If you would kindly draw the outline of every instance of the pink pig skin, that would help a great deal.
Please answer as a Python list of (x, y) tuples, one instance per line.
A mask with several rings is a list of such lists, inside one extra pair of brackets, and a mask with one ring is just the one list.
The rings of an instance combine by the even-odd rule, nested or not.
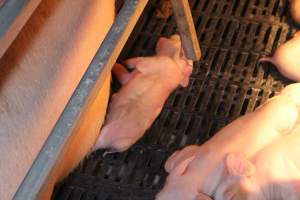
[(295, 22), (297, 22), (299, 25), (300, 21), (300, 0), (291, 0), (289, 1), (290, 3), (290, 9), (291, 15)]
[(292, 80), (295, 81), (300, 82), (300, 59), (298, 59), (298, 58), (300, 54), (300, 32), (297, 32), (292, 39), (283, 44), (277, 49), (272, 57), (265, 57), (260, 59), (259, 62), (265, 62), (265, 61), (273, 63), (277, 68), (281, 74), (287, 78)]
[(140, 138), (151, 125), (161, 111), (164, 104), (169, 95), (178, 85), (187, 86), (192, 69), (191, 62), (187, 60), (182, 52), (180, 38), (176, 34), (169, 39), (165, 38), (160, 39), (156, 47), (156, 56), (150, 57), (139, 57), (130, 59), (126, 61), (127, 65), (134, 70), (130, 73), (120, 64), (115, 64), (113, 71), (117, 77), (124, 84), (120, 91), (112, 96), (106, 123), (102, 129), (94, 149), (105, 148), (118, 152), (126, 150)]
[(203, 199), (203, 195), (199, 198), (199, 193), (204, 193), (213, 196), (216, 188), (221, 181), (224, 175), (225, 158), (227, 154), (234, 152), (241, 152), (247, 158), (254, 156), (259, 150), (268, 145), (277, 139), (289, 133), (294, 127), (298, 119), (298, 111), (300, 100), (300, 85), (298, 82), (287, 87), (278, 95), (270, 99), (263, 105), (258, 108), (252, 113), (246, 115), (236, 120), (221, 130), (210, 140), (200, 146), (192, 145), (174, 153), (167, 161), (165, 165), (166, 171), (170, 173), (163, 189), (156, 197), (157, 200), (186, 200)]
[(234, 154), (227, 155), (231, 157), (231, 161), (226, 163), (226, 167), (228, 171), (228, 175), (216, 190), (216, 200), (229, 200), (233, 199), (238, 200), (300, 200), (300, 154), (299, 150), (300, 142), (300, 123), (298, 126), (289, 134), (275, 141), (257, 153), (253, 158), (249, 159), (246, 158), (233, 153)]

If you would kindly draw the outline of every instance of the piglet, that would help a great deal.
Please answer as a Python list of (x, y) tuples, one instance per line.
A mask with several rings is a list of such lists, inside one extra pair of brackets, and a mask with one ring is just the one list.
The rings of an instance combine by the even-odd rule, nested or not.
[(297, 127), (288, 135), (277, 140), (260, 151), (252, 158), (248, 159), (241, 154), (237, 153), (232, 153), (227, 156), (225, 167), (227, 171), (225, 179), (221, 183), (216, 190), (215, 195), (216, 200), (283, 200), (287, 199), (290, 200), (300, 200), (300, 154), (299, 150), (300, 142), (300, 124), (298, 123)]
[(178, 35), (174, 35), (169, 39), (165, 38), (161, 38), (156, 45), (156, 55), (152, 57), (139, 57), (130, 59), (124, 62), (133, 70), (130, 74), (125, 67), (119, 64), (114, 65), (113, 72), (123, 85), (119, 92), (113, 95), (110, 104), (106, 122), (95, 145), (95, 149), (104, 148), (108, 148), (110, 152), (121, 152), (126, 150), (139, 139), (152, 124), (161, 111), (164, 104), (171, 92), (180, 85), (184, 87), (188, 85), (189, 80), (192, 70), (192, 62), (186, 58), (182, 50), (180, 38)]
[(263, 148), (287, 134), (293, 129), (297, 122), (298, 118), (298, 111), (300, 100), (299, 96), (300, 92), (300, 82), (286, 87), (280, 94), (272, 98), (258, 108), (253, 112), (239, 118), (228, 125), (221, 130), (208, 141), (201, 146), (193, 145), (186, 147), (183, 150), (175, 152), (167, 161), (164, 167), (169, 174), (164, 187), (160, 193), (156, 197), (157, 200), (192, 200), (209, 199), (209, 196), (213, 196), (216, 189), (224, 177), (224, 169), (226, 157), (229, 153), (235, 152), (239, 152), (247, 158), (250, 158)]
[[(276, 51), (272, 57), (264, 57), (259, 60), (259, 62), (266, 62), (264, 61), (270, 62), (275, 65), (281, 74), (287, 78), (297, 82), (300, 82), (300, 61), (299, 57), (300, 53), (300, 32), (297, 32), (292, 39), (288, 41), (284, 44), (279, 47)], [(298, 4), (300, 2), (297, 0)]]

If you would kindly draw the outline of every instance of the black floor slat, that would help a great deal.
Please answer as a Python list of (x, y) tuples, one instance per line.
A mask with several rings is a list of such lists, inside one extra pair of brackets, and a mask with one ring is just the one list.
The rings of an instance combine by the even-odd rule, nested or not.
[[(202, 59), (195, 64), (188, 88), (179, 88), (172, 93), (159, 117), (147, 132), (143, 139), (126, 152), (117, 154), (103, 156), (103, 151), (98, 151), (87, 157), (73, 173), (61, 183), (57, 185), (53, 196), (53, 200), (153, 200), (155, 195), (163, 185), (167, 174), (163, 168), (163, 164), (173, 151), (189, 144), (203, 143), (224, 126), (243, 114), (250, 112), (280, 91), (283, 87), (291, 82), (283, 78), (271, 64), (257, 64), (258, 59), (262, 56), (271, 54), (281, 44), (291, 37), (298, 27), (291, 21), (288, 9), (288, 0), (190, 0), (194, 20), (202, 51)], [(155, 18), (154, 13), (158, 0), (151, 0), (118, 60), (123, 60), (128, 57), (149, 55), (153, 53), (155, 45), (159, 37), (172, 35), (177, 30), (173, 17), (163, 20)]]

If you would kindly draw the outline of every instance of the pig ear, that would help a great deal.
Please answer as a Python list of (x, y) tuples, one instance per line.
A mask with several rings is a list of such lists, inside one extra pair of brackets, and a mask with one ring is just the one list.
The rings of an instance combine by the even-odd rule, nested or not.
[(144, 60), (148, 58), (142, 57), (133, 57), (135, 58), (131, 58), (124, 61), (124, 62), (129, 69), (135, 69), (138, 64), (139, 66), (139, 62), (140, 63)]
[(170, 38), (170, 39), (181, 42), (180, 35), (178, 34), (173, 34)]
[(174, 167), (174, 160), (176, 160), (177, 154), (178, 156), (180, 152), (179, 150), (175, 152), (167, 159), (167, 160), (164, 166), (165, 169), (169, 174)]
[(169, 173), (180, 163), (188, 158), (192, 157), (192, 156), (196, 155), (197, 150), (198, 152), (199, 146), (197, 145), (190, 145), (180, 150), (178, 150), (171, 155), (167, 160), (165, 164), (165, 170)]
[(256, 169), (255, 168), (255, 167), (250, 161), (246, 159), (244, 155), (240, 153), (231, 153), (227, 155), (226, 160), (226, 166), (229, 173), (229, 174), (240, 177), (250, 176), (254, 174)]
[(143, 74), (150, 74), (154, 72), (155, 70), (154, 66), (157, 65), (157, 62), (155, 58), (153, 57), (135, 57), (137, 58), (132, 58), (125, 61), (125, 64), (131, 69), (136, 69), (138, 71)]
[(156, 45), (156, 50), (155, 50), (157, 55), (166, 56), (168, 56), (174, 59), (178, 59), (180, 58), (180, 54), (181, 42), (180, 37), (177, 35), (172, 35), (170, 39), (168, 38), (163, 38), (165, 37), (160, 38)]
[(195, 156), (192, 156), (183, 161), (178, 164), (171, 172), (172, 175), (179, 176), (183, 175), (186, 171), (189, 164), (191, 162), (195, 159)]

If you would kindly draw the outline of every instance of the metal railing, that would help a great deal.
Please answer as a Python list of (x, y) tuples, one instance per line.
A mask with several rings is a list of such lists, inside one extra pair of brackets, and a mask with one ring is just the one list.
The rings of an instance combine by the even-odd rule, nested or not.
[[(117, 16), (115, 21), (92, 61), (56, 124), (30, 169), (14, 196), (14, 200), (27, 200), (40, 199), (46, 189), (51, 183), (51, 179), (54, 174), (59, 168), (58, 163), (62, 162), (67, 148), (76, 133), (78, 123), (84, 116), (85, 111), (89, 106), (109, 74), (113, 65), (116, 61), (119, 55), (146, 5), (149, 0), (127, 0)], [(177, 23), (179, 26), (180, 35), (185, 38), (186, 44), (185, 49), (188, 49), (188, 56), (194, 60), (200, 59), (201, 53), (197, 39), (195, 34), (194, 25), (191, 18), (190, 10), (181, 7), (188, 4), (188, 0), (181, 0), (175, 9), (173, 5)], [(184, 30), (184, 36), (180, 30)]]

